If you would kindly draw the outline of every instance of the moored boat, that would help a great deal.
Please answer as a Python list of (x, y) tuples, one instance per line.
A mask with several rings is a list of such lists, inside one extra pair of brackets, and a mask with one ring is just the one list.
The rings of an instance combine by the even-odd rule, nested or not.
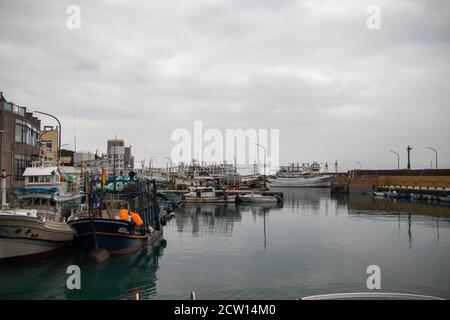
[(336, 180), (335, 176), (327, 174), (320, 174), (320, 165), (315, 162), (311, 165), (304, 164), (301, 166), (293, 164), (289, 166), (280, 167), (280, 169), (275, 176), (269, 176), (267, 182), (267, 186), (272, 187), (315, 187), (330, 188), (334, 184)]
[[(79, 179), (75, 176), (69, 176), (59, 167), (54, 167), (48, 162), (38, 161), (32, 163), (32, 167), (26, 168), (24, 174), (25, 185), (16, 191), (9, 205), (0, 212), (0, 259), (32, 258), (53, 253), (61, 250), (70, 246), (73, 239), (73, 230), (64, 222), (68, 216), (81, 210), (82, 196), (79, 191), (78, 185)], [(2, 185), (2, 197), (6, 199), (4, 179)]]
[(411, 200), (431, 201), (440, 200), (441, 200), (438, 196), (434, 195), (426, 194), (415, 194), (411, 193), (410, 196)]
[(113, 179), (105, 186), (98, 180), (92, 181), (89, 196), (89, 207), (88, 214), (78, 217), (72, 217), (68, 224), (75, 230), (74, 241), (74, 246), (80, 248), (86, 252), (105, 251), (108, 256), (129, 253), (160, 240), (163, 233), (161, 222), (162, 212), (156, 197), (155, 181), (129, 179), (131, 180)]
[(224, 191), (218, 191), (211, 187), (191, 187), (188, 192), (182, 196), (182, 202), (185, 203), (236, 203), (236, 196), (228, 193)]
[(30, 258), (52, 253), (68, 247), (73, 239), (73, 231), (66, 223), (60, 222), (48, 221), (37, 216), (37, 210), (5, 210), (0, 212), (0, 260), (7, 259)]
[(372, 192), (373, 197), (382, 198), (386, 197), (386, 193), (384, 192)]
[(398, 198), (399, 195), (395, 189), (390, 189), (386, 194), (387, 197), (390, 198)]
[(247, 194), (249, 195), (244, 195), (240, 197), (240, 200), (244, 203), (276, 203), (278, 202), (278, 198), (275, 196), (270, 195), (254, 194)]

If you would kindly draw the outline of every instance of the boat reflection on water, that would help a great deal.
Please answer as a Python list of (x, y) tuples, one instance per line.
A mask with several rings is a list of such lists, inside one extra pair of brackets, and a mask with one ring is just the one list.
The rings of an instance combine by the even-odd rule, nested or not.
[[(100, 264), (80, 258), (75, 254), (68, 252), (57, 257), (47, 258), (27, 263), (18, 263), (0, 264), (0, 280), (1, 286), (0, 299), (15, 299), (24, 300), (33, 299), (48, 300), (71, 299), (79, 300), (84, 299), (98, 300), (111, 299), (136, 299), (136, 293), (142, 299), (152, 298), (156, 293), (157, 272), (159, 268), (159, 260), (162, 256), (167, 243), (163, 239), (159, 247), (148, 246), (140, 251), (112, 258)], [(72, 275), (67, 273), (67, 268), (73, 265), (79, 266), (81, 275), (81, 290), (68, 290), (67, 285), (68, 278)], [(14, 273), (14, 277), (9, 276)]]
[(35, 260), (26, 262), (20, 261), (0, 262), (0, 300), (5, 299), (27, 300), (34, 299), (48, 300), (65, 299), (67, 274), (66, 270), (69, 265), (73, 265), (73, 260), (70, 253), (63, 253), (57, 256), (40, 258)]
[(368, 212), (373, 211), (391, 213), (396, 213), (432, 216), (437, 217), (450, 217), (450, 205), (446, 203), (420, 202), (407, 199), (376, 198), (366, 195), (349, 195), (348, 202), (349, 214), (356, 211), (361, 212)]
[(414, 226), (427, 227), (435, 231), (435, 242), (438, 247), (440, 240), (440, 228), (450, 228), (450, 205), (427, 202), (418, 202), (407, 199), (391, 199), (375, 198), (365, 195), (350, 195), (348, 198), (348, 213), (352, 218), (363, 219), (368, 219), (389, 222), (387, 221), (397, 220), (398, 230), (399, 233), (405, 232), (402, 227), (406, 224), (409, 248), (413, 248), (413, 236)]
[(159, 259), (163, 256), (164, 250), (167, 244), (166, 240), (161, 240), (160, 246), (148, 246), (137, 252), (112, 258), (102, 263), (91, 262), (84, 259), (80, 261), (74, 260), (75, 264), (79, 265), (81, 269), (81, 276), (82, 290), (73, 290), (68, 292), (67, 299), (122, 299), (127, 300), (148, 299), (156, 295), (157, 272), (159, 268)]
[(192, 232), (195, 236), (203, 233), (232, 235), (235, 222), (241, 222), (243, 214), (250, 213), (254, 215), (262, 216), (266, 214), (270, 211), (282, 208), (284, 204), (270, 203), (249, 203), (247, 204), (241, 204), (237, 205), (233, 204), (184, 204), (178, 209), (174, 222), (180, 232)]

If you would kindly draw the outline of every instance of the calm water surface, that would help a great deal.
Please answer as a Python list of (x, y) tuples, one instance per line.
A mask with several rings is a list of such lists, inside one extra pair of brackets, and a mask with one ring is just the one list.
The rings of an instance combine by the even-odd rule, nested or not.
[[(333, 293), (366, 291), (367, 267), (373, 264), (380, 266), (382, 274), (382, 291), (433, 295), (450, 299), (450, 205), (444, 205), (375, 199), (368, 196), (336, 196), (323, 189), (284, 189), (285, 199), (282, 207), (272, 206), (189, 205), (178, 210), (176, 217), (166, 226), (163, 244), (158, 248), (148, 248), (138, 253), (111, 259), (103, 264), (96, 264), (84, 261), (69, 253), (52, 258), (33, 262), (0, 265), (0, 299), (132, 299), (138, 292), (143, 299), (188, 299), (191, 291), (196, 291), (198, 299), (295, 299), (310, 295)], [(82, 290), (66, 290), (66, 268), (73, 264), (81, 265)]]

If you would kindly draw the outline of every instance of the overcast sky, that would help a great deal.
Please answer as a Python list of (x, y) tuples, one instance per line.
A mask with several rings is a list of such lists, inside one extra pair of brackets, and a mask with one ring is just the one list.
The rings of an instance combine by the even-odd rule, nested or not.
[[(280, 129), (280, 163), (339, 160), (342, 169), (353, 169), (359, 160), (364, 168), (396, 168), (397, 160), (390, 150), (400, 151), (402, 168), (406, 166), (406, 146), (411, 144), (413, 168), (430, 167), (435, 154), (424, 147), (429, 146), (439, 149), (440, 167), (450, 168), (450, 2), (425, 0), (347, 1), (254, 0), (144, 1), (0, 1), (0, 89), (8, 100), (32, 109), (52, 113), (61, 119), (63, 124), (63, 143), (73, 143), (75, 102), (78, 150), (105, 151), (107, 139), (116, 135), (131, 144), (137, 161), (159, 155), (158, 164), (164, 165), (175, 143), (170, 141), (171, 133), (178, 128), (193, 130), (193, 120), (203, 120), (205, 128), (253, 128)], [(368, 30), (366, 9), (371, 3), (381, 7), (381, 30)], [(81, 8), (81, 30), (67, 29), (67, 7), (73, 3)], [(44, 125), (54, 123), (42, 117)]]

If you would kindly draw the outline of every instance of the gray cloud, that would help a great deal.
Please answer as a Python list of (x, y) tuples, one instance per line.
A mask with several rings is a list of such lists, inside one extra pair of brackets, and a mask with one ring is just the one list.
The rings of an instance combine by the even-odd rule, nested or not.
[[(137, 161), (155, 155), (168, 156), (173, 145), (170, 141), (171, 131), (181, 127), (192, 130), (194, 120), (204, 120), (206, 128), (279, 128), (281, 137), (281, 162), (318, 160), (331, 162), (338, 159), (344, 169), (354, 168), (357, 160), (371, 168), (393, 168), (397, 163), (388, 150), (404, 150), (409, 143), (413, 146), (413, 166), (429, 167), (434, 155), (424, 148), (429, 144), (439, 149), (441, 166), (450, 167), (449, 137), (450, 13), (448, 1), (375, 1), (382, 9), (382, 30), (370, 32), (366, 27), (366, 8), (373, 1), (255, 1), (111, 1), (7, 1), (0, 3), (0, 86), (7, 98), (18, 104), (56, 114), (63, 120), (65, 142), (71, 142), (73, 134), (73, 102), (75, 98), (79, 150), (105, 150), (107, 139), (118, 135), (134, 146)], [(82, 28), (78, 32), (66, 29), (66, 9), (71, 3), (81, 7)]]

